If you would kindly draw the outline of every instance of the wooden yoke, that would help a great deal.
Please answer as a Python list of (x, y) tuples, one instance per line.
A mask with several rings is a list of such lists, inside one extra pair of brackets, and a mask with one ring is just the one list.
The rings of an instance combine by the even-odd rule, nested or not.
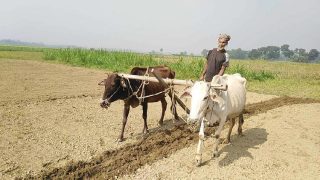
[[(173, 100), (178, 102), (178, 104), (188, 113), (186, 114), (190, 114), (190, 110), (189, 109), (175, 94), (171, 91), (168, 92), (170, 93), (168, 93), (171, 99), (173, 94), (174, 97)], [(165, 81), (166, 80), (172, 80), (170, 84), (175, 84), (177, 83), (173, 83), (174, 79), (167, 79), (163, 80), (160, 76), (153, 71), (153, 70), (152, 68), (151, 72), (156, 78), (159, 82), (160, 84), (166, 88), (170, 87), (169, 86)], [(193, 82), (189, 80), (190, 81), (185, 80), (181, 80), (181, 84), (178, 85), (193, 85)], [(173, 101), (173, 105), (175, 104)], [(178, 81), (176, 80), (175, 80), (176, 82)], [(182, 82), (183, 81), (185, 82)]]
[[(143, 76), (127, 74), (118, 73), (118, 75), (125, 78), (139, 80), (143, 80), (153, 82), (159, 82), (159, 80), (155, 77)], [(165, 84), (182, 85), (192, 86), (193, 84), (194, 83), (190, 80), (184, 80), (174, 79), (164, 78), (166, 79), (161, 78), (163, 83)], [(152, 72), (154, 74), (152, 70), (149, 72)], [(159, 75), (158, 77), (160, 77)]]

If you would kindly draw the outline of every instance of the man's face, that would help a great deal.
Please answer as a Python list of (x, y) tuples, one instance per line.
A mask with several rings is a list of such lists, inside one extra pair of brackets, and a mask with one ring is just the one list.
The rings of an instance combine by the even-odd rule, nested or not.
[(223, 38), (219, 38), (218, 41), (218, 46), (220, 49), (224, 49), (227, 44), (228, 46), (228, 42), (227, 39)]

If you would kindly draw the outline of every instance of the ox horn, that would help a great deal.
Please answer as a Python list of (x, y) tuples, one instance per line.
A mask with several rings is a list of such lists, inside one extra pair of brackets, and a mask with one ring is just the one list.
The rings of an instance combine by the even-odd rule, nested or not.
[(105, 80), (102, 80), (102, 81), (98, 83), (98, 85), (103, 86), (105, 85)]
[(210, 87), (217, 90), (221, 90), (226, 91), (228, 89), (228, 85), (224, 84), (211, 84), (211, 86)]

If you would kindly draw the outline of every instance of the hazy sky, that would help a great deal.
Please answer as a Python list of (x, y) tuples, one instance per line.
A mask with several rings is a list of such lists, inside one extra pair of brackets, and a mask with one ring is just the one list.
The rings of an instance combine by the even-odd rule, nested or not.
[(198, 54), (204, 49), (209, 49), (216, 46), (216, 39), (219, 33), (227, 33), (231, 35), (231, 39), (228, 49), (240, 48), (248, 50), (259, 47), (270, 45), (280, 46), (286, 43), (290, 45), (290, 49), (299, 48), (309, 49), (314, 48), (320, 50), (320, 0), (195, 0), (85, 0), (0, 0), (0, 39), (11, 39), (34, 42), (42, 42), (47, 44), (72, 45), (87, 47), (117, 49), (122, 49), (147, 52), (154, 50), (158, 52), (161, 47), (166, 52), (179, 52), (186, 51)]

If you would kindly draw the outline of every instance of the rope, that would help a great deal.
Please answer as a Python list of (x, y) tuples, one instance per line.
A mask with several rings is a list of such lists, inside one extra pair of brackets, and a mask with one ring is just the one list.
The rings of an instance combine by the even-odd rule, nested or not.
[(142, 84), (141, 95), (140, 93), (140, 98), (136, 97), (139, 99), (139, 104), (141, 104), (141, 102), (144, 102), (145, 97), (144, 99), (145, 91), (145, 85), (150, 83), (147, 81), (147, 80), (149, 76), (148, 70), (149, 72), (149, 67), (147, 67), (147, 69), (144, 75), (145, 80), (143, 80)]
[[(129, 89), (130, 87), (132, 94), (126, 99), (130, 99), (133, 95), (134, 96), (138, 99), (139, 99), (139, 100), (141, 104), (141, 99), (143, 99), (159, 95), (159, 94), (166, 93), (171, 89), (169, 88), (168, 88), (164, 90), (157, 93), (146, 96), (142, 95), (145, 93), (141, 93), (139, 98), (138, 93), (139, 92), (141, 88), (142, 92), (144, 91), (145, 85), (149, 84), (149, 81), (147, 81), (147, 78), (144, 80), (143, 81), (140, 85), (136, 91), (133, 91), (133, 89), (130, 82), (129, 78), (122, 77), (125, 78), (127, 81), (128, 79)], [(146, 77), (150, 75), (148, 73), (147, 74), (146, 72)], [(143, 100), (142, 101), (143, 103)]]
[[(140, 104), (144, 101), (145, 98), (147, 98), (159, 95), (163, 93), (167, 93), (171, 91), (172, 95), (171, 100), (172, 104), (172, 108), (171, 110), (172, 112), (176, 112), (176, 105), (174, 97), (175, 96), (175, 92), (174, 87), (171, 80), (171, 84), (170, 82), (169, 87), (164, 90), (154, 94), (149, 94), (151, 95), (144, 96), (145, 92), (144, 94), (145, 85), (148, 85), (149, 83), (148, 79), (149, 75), (149, 68), (147, 68), (147, 70), (144, 76), (145, 78), (140, 85), (136, 91), (133, 91), (133, 89), (130, 82), (129, 78), (122, 77), (125, 78), (127, 81), (128, 79), (129, 88), (130, 88), (132, 93), (126, 100), (130, 99), (133, 95), (134, 96), (138, 99)], [(182, 120), (187, 123), (187, 122), (188, 121), (181, 117)], [(141, 88), (141, 93), (139, 98), (138, 92), (140, 91), (140, 90)], [(172, 113), (172, 119), (174, 119), (174, 113)], [(186, 110), (187, 107), (184, 108), (185, 112), (186, 112), (188, 112)], [(187, 113), (186, 113), (186, 117), (187, 115)]]
[(171, 106), (172, 110), (171, 108), (172, 114), (172, 119), (175, 119), (175, 115), (174, 112), (176, 112), (176, 106), (174, 96), (175, 96), (172, 84), (171, 83), (169, 87), (171, 92), (171, 96), (172, 108)]
[(135, 96), (139, 99), (140, 98), (147, 98), (158, 95), (163, 93), (167, 93), (169, 90), (169, 88), (168, 88), (163, 91), (161, 91), (157, 93), (146, 96), (141, 97), (137, 97), (137, 95)]
[(102, 101), (105, 102), (109, 103), (109, 100), (119, 91), (120, 87), (120, 85), (115, 92), (108, 98)]

